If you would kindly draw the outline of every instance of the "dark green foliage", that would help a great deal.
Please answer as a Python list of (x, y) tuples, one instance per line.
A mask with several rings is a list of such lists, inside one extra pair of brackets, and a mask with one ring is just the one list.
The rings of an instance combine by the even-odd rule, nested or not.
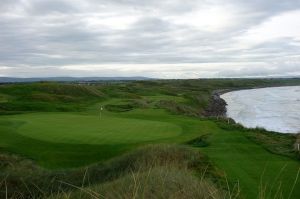
[(156, 103), (156, 107), (159, 108), (165, 109), (171, 112), (172, 113), (186, 115), (194, 116), (198, 116), (201, 114), (198, 111), (190, 106), (180, 103), (174, 102), (176, 101), (166, 100), (160, 100), (160, 101)]
[(116, 112), (124, 112), (132, 110), (138, 106), (134, 106), (136, 105), (132, 103), (130, 104), (111, 104), (105, 105), (105, 109), (109, 111)]
[(0, 102), (0, 112), (7, 114), (14, 112), (35, 111), (77, 111), (82, 110), (88, 105), (97, 101), (101, 101), (105, 98), (104, 94), (95, 88), (96, 87), (71, 84), (45, 83), (33, 83), (29, 84), (2, 85), (0, 85), (0, 93), (5, 94), (7, 100)]
[(124, 98), (129, 100), (124, 101), (119, 104), (106, 104), (104, 109), (112, 112), (123, 112), (130, 111), (136, 108), (149, 108), (150, 106), (150, 102), (145, 99), (140, 98), (138, 99)]
[(211, 134), (207, 134), (203, 135), (199, 137), (194, 139), (187, 142), (187, 144), (195, 147), (205, 147), (209, 146), (210, 143), (209, 143), (208, 139), (210, 135)]

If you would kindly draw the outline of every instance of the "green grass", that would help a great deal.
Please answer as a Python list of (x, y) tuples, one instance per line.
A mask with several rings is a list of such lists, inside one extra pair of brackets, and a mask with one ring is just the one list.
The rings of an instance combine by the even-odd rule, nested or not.
[(111, 158), (133, 148), (142, 144), (154, 143), (171, 142), (180, 143), (196, 137), (200, 134), (198, 121), (194, 118), (182, 117), (168, 114), (167, 112), (157, 109), (138, 109), (124, 113), (111, 113), (107, 111), (103, 112), (101, 120), (98, 113), (93, 109), (93, 111), (78, 113), (33, 113), (5, 116), (0, 117), (0, 147), (4, 150), (21, 154), (38, 162), (42, 165), (49, 168), (65, 168), (81, 166), (94, 162)]
[(9, 100), (9, 96), (8, 95), (0, 94), (0, 103), (4, 103), (8, 101)]
[[(227, 192), (221, 189), (218, 182), (219, 176), (214, 167), (210, 163), (207, 158), (200, 153), (195, 149), (185, 146), (164, 144), (156, 145), (141, 146), (135, 150), (115, 158), (109, 161), (91, 165), (84, 168), (54, 171), (48, 171), (35, 165), (34, 163), (22, 158), (6, 155), (0, 155), (0, 166), (1, 170), (0, 177), (4, 176), (6, 180), (7, 192), (4, 183), (0, 183), (0, 198), (5, 198), (7, 193), (8, 198), (48, 198), (49, 195), (55, 198), (64, 198), (68, 195), (72, 198), (90, 198), (91, 195), (87, 194), (91, 189), (97, 195), (105, 194), (105, 198), (133, 198), (132, 194), (137, 194), (136, 198), (177, 198), (204, 198), (202, 196), (221, 196), (215, 198), (226, 198)], [(22, 178), (21, 182), (17, 178)]]
[(4, 85), (0, 85), (0, 114), (6, 114), (18, 112), (39, 111), (53, 112), (58, 111), (80, 111), (84, 110), (87, 106), (105, 99), (105, 95), (95, 87), (80, 85), (70, 84), (66, 84), (50, 83), (47, 82), (43, 83), (20, 84)]
[(171, 123), (156, 121), (152, 121), (140, 119), (125, 118), (121, 118), (105, 112), (102, 115), (101, 119), (96, 115), (83, 115), (68, 113), (37, 113), (17, 115), (8, 117), (11, 121), (22, 124), (17, 129), (17, 133), (30, 138), (51, 142), (60, 143), (87, 144), (129, 144), (163, 139), (177, 136), (183, 132), (180, 126)]
[[(299, 167), (300, 162), (289, 158), (271, 153), (261, 146), (250, 140), (244, 131), (221, 129), (214, 121), (197, 119), (189, 117), (173, 115), (159, 109), (133, 109), (135, 110), (123, 113), (116, 113), (104, 112), (101, 121), (95, 111), (78, 114), (72, 113), (34, 113), (1, 117), (1, 137), (0, 146), (10, 151), (20, 153), (37, 161), (44, 166), (51, 168), (65, 168), (82, 165), (101, 160), (105, 160), (118, 155), (139, 145), (150, 143), (185, 143), (202, 135), (210, 134), (206, 139), (208, 146), (201, 149), (220, 169), (224, 170), (231, 182), (239, 182), (243, 194), (249, 198), (255, 198), (259, 192), (261, 180), (270, 186), (274, 183), (274, 192), (282, 181), (283, 194), (288, 195)], [(293, 196), (300, 196), (300, 190), (295, 188)], [(282, 175), (276, 180), (277, 174), (284, 168)]]
[[(236, 89), (248, 87), (275, 85), (298, 84), (299, 80), (184, 80), (145, 82), (135, 82), (90, 86), (66, 85), (43, 83), (24, 85), (18, 85), (0, 86), (0, 120), (0, 152), (11, 152), (33, 160), (43, 167), (47, 168), (51, 174), (57, 170), (79, 171), (75, 168), (85, 166), (98, 162), (105, 164), (108, 160), (134, 150), (141, 145), (165, 143), (190, 145), (199, 152), (206, 154), (211, 162), (218, 168), (220, 173), (226, 173), (230, 183), (238, 183), (245, 198), (257, 198), (260, 191), (266, 193), (266, 198), (273, 198), (276, 191), (282, 192), (284, 198), (288, 197), (298, 171), (300, 163), (294, 156), (292, 137), (265, 134), (258, 130), (248, 131), (242, 128), (224, 128), (215, 120), (189, 116), (199, 116), (208, 104), (211, 91), (218, 89)], [(97, 188), (120, 186), (127, 182), (132, 182), (129, 175), (116, 182), (108, 182), (105, 186)], [(300, 198), (300, 184), (298, 180), (291, 198)], [(99, 119), (99, 106), (108, 107)], [(131, 161), (126, 161), (121, 169), (127, 168)], [(179, 175), (187, 175), (191, 172), (178, 171)], [(153, 156), (157, 157), (160, 152), (153, 152)], [(145, 173), (141, 172), (140, 178), (144, 178)], [(118, 170), (112, 171), (111, 175), (120, 171)], [(158, 172), (153, 172), (156, 180)], [(95, 174), (100, 171), (98, 166)], [(190, 175), (189, 180), (195, 179)]]
[[(284, 197), (282, 198), (287, 198), (291, 190), (299, 168), (300, 168), (300, 162), (283, 156), (271, 153), (261, 146), (248, 139), (245, 132), (220, 130), (215, 130), (209, 138), (209, 147), (201, 149), (218, 167), (223, 169), (230, 180), (233, 181), (239, 182), (243, 195), (247, 198), (257, 198), (257, 196), (262, 187), (267, 187), (267, 193), (271, 192), (267, 198), (273, 198), (276, 191), (280, 189)], [(300, 195), (300, 189), (296, 188), (300, 185), (300, 181), (298, 181), (295, 189), (291, 198), (298, 198)]]

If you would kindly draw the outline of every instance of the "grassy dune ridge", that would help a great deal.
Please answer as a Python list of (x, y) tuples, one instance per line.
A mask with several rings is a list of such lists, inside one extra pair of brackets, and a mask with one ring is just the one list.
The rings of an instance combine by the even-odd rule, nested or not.
[[(205, 112), (211, 101), (211, 93), (216, 90), (286, 85), (300, 85), (300, 79), (266, 79), (252, 80), (230, 79), (226, 80), (217, 79), (213, 80), (168, 80), (121, 82), (108, 82), (92, 85), (85, 85), (50, 83), (42, 83), (7, 85), (0, 85), (0, 148), (1, 156), (0, 193), (5, 196), (7, 186), (9, 195), (13, 198), (26, 198), (38, 197), (71, 198), (77, 197), (90, 198), (93, 194), (102, 199), (102, 194), (107, 198), (130, 198), (134, 197), (157, 198), (203, 198), (236, 198), (275, 198), (300, 197), (299, 181), (295, 181), (300, 163), (294, 147), (297, 136), (277, 134), (259, 129), (247, 129), (235, 124), (229, 124), (225, 121), (205, 117)], [(143, 149), (136, 149), (149, 144), (154, 146)], [(105, 107), (100, 119), (100, 106)], [(19, 155), (24, 158), (14, 157), (11, 153)], [(180, 145), (189, 145), (188, 149)], [(115, 196), (111, 190), (117, 191)]]
[[(217, 183), (219, 178), (218, 173), (205, 156), (201, 155), (195, 150), (187, 147), (175, 145), (150, 145), (150, 146), (139, 148), (134, 151), (113, 159), (104, 163), (96, 164), (87, 167), (69, 170), (51, 171), (41, 168), (29, 161), (15, 157), (13, 158), (2, 156), (2, 171), (7, 174), (16, 173), (22, 176), (24, 182), (15, 184), (17, 175), (7, 175), (6, 181), (9, 196), (18, 197), (22, 194), (28, 197), (32, 196), (39, 197), (48, 196), (64, 198), (65, 194), (73, 196), (70, 198), (78, 197), (80, 191), (80, 187), (97, 191), (98, 195), (104, 194), (102, 190), (105, 186), (105, 192), (110, 198), (115, 194), (120, 194), (119, 197), (132, 194), (132, 190), (126, 188), (129, 186), (136, 186), (132, 179), (132, 175), (140, 178), (145, 175), (151, 180), (154, 186), (158, 188), (157, 183), (168, 181), (173, 183), (171, 191), (163, 186), (159, 188), (164, 192), (151, 192), (152, 187), (139, 186), (140, 195), (150, 191), (149, 196), (162, 196), (165, 194), (172, 194), (176, 197), (177, 193), (170, 193), (181, 186), (185, 187), (177, 194), (179, 196), (189, 190), (189, 194), (195, 196), (194, 198), (200, 194), (216, 195), (219, 194), (225, 197), (226, 193), (218, 190), (211, 180)], [(1, 183), (1, 195), (5, 195), (4, 183)], [(92, 197), (86, 192), (82, 192), (86, 198)], [(198, 181), (205, 176), (210, 176), (206, 180)], [(200, 190), (198, 189), (191, 190), (192, 187), (197, 188), (206, 187)], [(119, 185), (116, 189), (114, 184)], [(182, 177), (186, 181), (181, 181)], [(208, 186), (211, 189), (207, 190)], [(75, 191), (73, 195), (72, 191)]]

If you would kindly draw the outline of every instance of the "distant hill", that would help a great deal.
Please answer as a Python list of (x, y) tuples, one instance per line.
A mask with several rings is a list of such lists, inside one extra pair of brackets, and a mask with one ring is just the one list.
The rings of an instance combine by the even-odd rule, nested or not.
[(50, 81), (66, 82), (81, 81), (116, 81), (143, 80), (150, 80), (151, 78), (136, 76), (132, 77), (45, 77), (27, 78), (7, 77), (0, 77), (0, 83), (5, 83), (24, 82), (31, 82)]

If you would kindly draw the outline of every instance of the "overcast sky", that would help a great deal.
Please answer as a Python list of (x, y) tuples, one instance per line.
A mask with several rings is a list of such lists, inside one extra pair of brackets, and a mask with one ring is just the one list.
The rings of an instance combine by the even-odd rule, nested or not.
[(164, 78), (234, 77), (275, 76), (300, 76), (300, 0), (127, 0), (1, 0), (0, 5), (0, 76), (34, 77), (42, 76), (142, 76)]

